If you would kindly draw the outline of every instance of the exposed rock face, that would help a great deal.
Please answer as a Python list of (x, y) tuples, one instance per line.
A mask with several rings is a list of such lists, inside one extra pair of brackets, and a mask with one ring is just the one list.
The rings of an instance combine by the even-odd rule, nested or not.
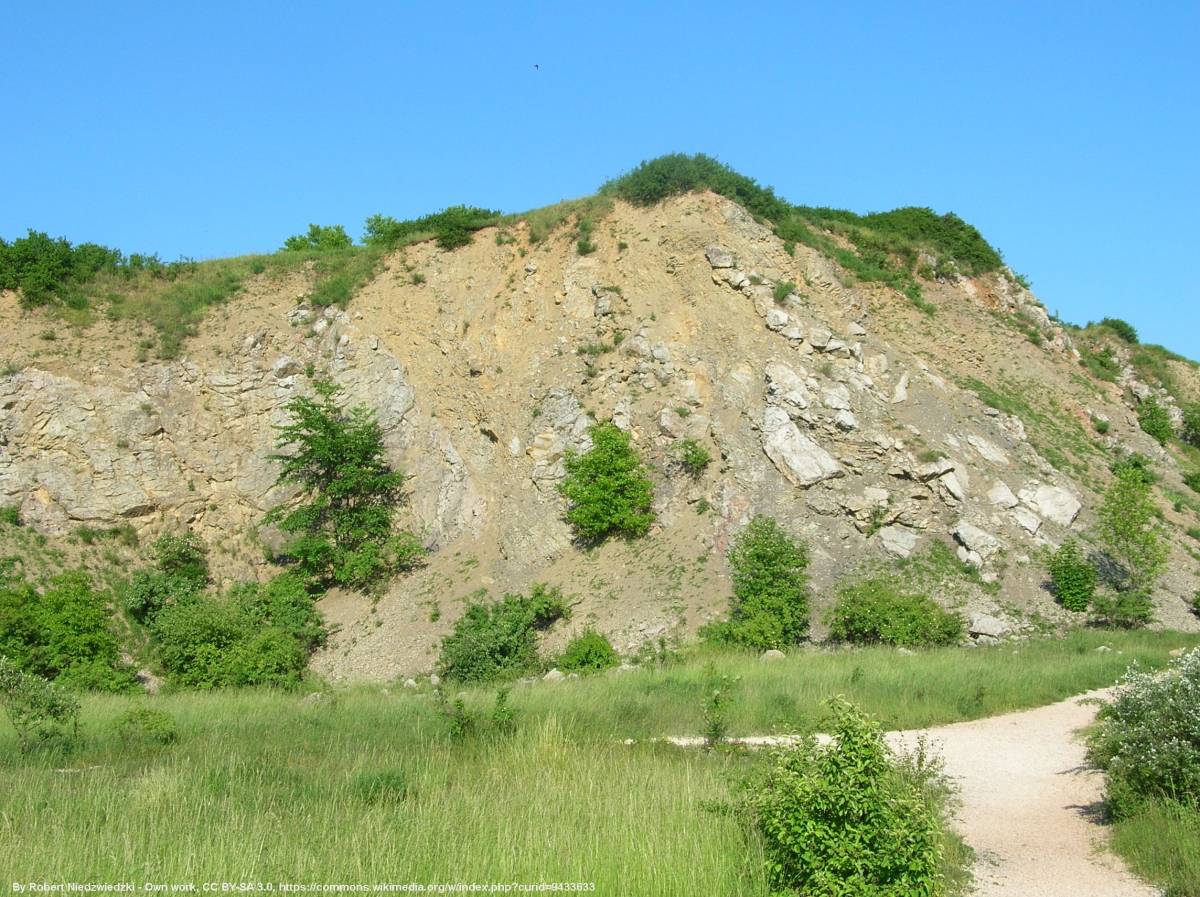
[[(934, 327), (905, 298), (874, 285), (850, 284), (836, 264), (804, 245), (789, 254), (767, 228), (724, 199), (690, 196), (648, 210), (616, 205), (613, 224), (628, 247), (580, 257), (565, 233), (536, 244), (500, 245), (487, 233), (453, 253), (422, 243), (394, 256), (343, 313), (300, 304), (310, 280), (281, 286), (266, 278), (207, 320), (180, 361), (141, 363), (112, 349), (137, 343), (128, 336), (75, 345), (58, 360), (36, 336), (47, 325), (0, 295), (0, 324), (28, 354), (6, 346), (0, 358), (21, 362), (16, 374), (0, 375), (0, 505), (16, 504), (33, 527), (53, 533), (129, 522), (147, 536), (188, 525), (207, 540), (222, 577), (267, 575), (255, 531), (265, 511), (284, 499), (270, 455), (289, 400), (311, 389), (309, 371), (331, 378), (378, 415), (390, 459), (411, 475), (403, 519), (433, 550), (426, 569), (396, 581), (381, 599), (378, 628), (358, 596), (333, 596), (322, 606), (341, 630), (316, 664), (324, 675), (397, 680), (429, 670), (435, 646), (469, 595), (524, 590), (535, 581), (559, 585), (621, 650), (687, 635), (727, 609), (727, 547), (754, 514), (770, 515), (810, 546), (815, 594), (824, 595), (860, 565), (915, 554), (953, 532), (962, 556), (1003, 581), (1005, 597), (1034, 608), (1049, 603), (1033, 559), (1039, 547), (1087, 524), (1098, 496), (1071, 479), (1079, 461), (1056, 470), (1039, 453), (1046, 436), (959, 385), (973, 380), (1008, 390), (1014, 356), (1023, 378), (1054, 383), (1056, 400), (1080, 419), (1111, 419), (1111, 439), (1149, 453), (1128, 404), (1070, 392), (1079, 364), (1048, 322), (1042, 347), (1018, 339), (994, 317), (1036, 303), (1001, 274), (922, 286), (940, 310)], [(628, 434), (655, 481), (656, 526), (637, 547), (614, 542), (586, 555), (573, 546), (559, 489), (568, 453), (588, 450), (590, 427), (608, 419)], [(688, 437), (701, 442), (713, 461), (694, 479), (679, 467), (679, 442)], [(1197, 587), (1183, 562), (1163, 605), (1167, 612)], [(804, 283), (803, 294), (773, 299), (778, 283)], [(1107, 460), (1095, 462), (1093, 481), (1105, 480)], [(663, 573), (683, 565), (704, 575)]]

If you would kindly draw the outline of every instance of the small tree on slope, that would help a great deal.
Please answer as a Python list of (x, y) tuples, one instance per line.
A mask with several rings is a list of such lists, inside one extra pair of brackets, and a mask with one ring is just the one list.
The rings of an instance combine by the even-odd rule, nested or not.
[(294, 450), (290, 453), (271, 456), (283, 466), (278, 483), (301, 486), (301, 496), (296, 504), (273, 509), (265, 519), (294, 537), (283, 551), (314, 584), (363, 588), (394, 572), (412, 568), (423, 553), (414, 536), (394, 528), (394, 513), (403, 500), (404, 473), (392, 469), (385, 457), (381, 430), (371, 410), (361, 405), (346, 410), (335, 401), (340, 388), (324, 380), (314, 384), (317, 399), (299, 395), (286, 406), (292, 421), (280, 428), (277, 448)]

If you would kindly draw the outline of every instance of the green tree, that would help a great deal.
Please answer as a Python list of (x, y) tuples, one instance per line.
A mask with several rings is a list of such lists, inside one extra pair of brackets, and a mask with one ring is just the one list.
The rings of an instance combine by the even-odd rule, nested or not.
[(1156, 521), (1156, 509), (1148, 484), (1134, 469), (1120, 470), (1107, 492), (1098, 513), (1099, 523), (1098, 533), (1104, 552), (1124, 569), (1125, 576), (1117, 595), (1112, 597), (1096, 597), (1096, 610), (1115, 625), (1138, 625), (1149, 620), (1151, 592), (1166, 568), (1168, 546)]
[(291, 421), (280, 428), (277, 448), (293, 450), (271, 456), (282, 465), (279, 484), (300, 486), (301, 494), (294, 503), (273, 509), (265, 519), (293, 537), (284, 550), (284, 559), (294, 562), (309, 580), (319, 586), (338, 585), (362, 589), (393, 573), (415, 567), (423, 552), (413, 534), (395, 529), (394, 516), (402, 501), (406, 474), (391, 468), (385, 457), (382, 432), (372, 412), (362, 404), (346, 410), (335, 400), (340, 388), (325, 380), (314, 384), (317, 397), (298, 396), (287, 405)]
[(1140, 403), (1138, 410), (1138, 419), (1141, 429), (1153, 438), (1161, 445), (1165, 445), (1174, 433), (1174, 429), (1169, 412), (1153, 396)]
[(582, 542), (597, 543), (612, 535), (635, 537), (644, 535), (655, 518), (652, 510), (653, 488), (644, 465), (631, 445), (629, 436), (612, 423), (602, 423), (591, 427), (592, 448), (583, 454), (569, 453), (565, 459), (566, 475), (559, 489), (569, 502), (566, 518)]
[(808, 554), (803, 543), (794, 542), (774, 520), (760, 516), (753, 519), (733, 543), (728, 557), (733, 583), (730, 620), (706, 627), (705, 634), (708, 638), (758, 650), (781, 649), (794, 644), (806, 635), (809, 627)]
[(154, 567), (135, 572), (124, 591), (123, 603), (130, 615), (140, 622), (148, 623), (171, 601), (203, 591), (208, 582), (209, 576), (206, 548), (201, 540), (190, 531), (181, 536), (165, 535), (156, 540), (152, 550), (155, 561)]
[(1184, 409), (1183, 418), (1183, 424), (1181, 429), (1180, 438), (1191, 446), (1200, 447), (1200, 403), (1191, 403)]
[(1096, 591), (1097, 575), (1095, 568), (1084, 555), (1077, 541), (1069, 538), (1063, 542), (1059, 549), (1052, 555), (1048, 566), (1055, 594), (1064, 608), (1077, 612), (1086, 612), (1091, 605)]

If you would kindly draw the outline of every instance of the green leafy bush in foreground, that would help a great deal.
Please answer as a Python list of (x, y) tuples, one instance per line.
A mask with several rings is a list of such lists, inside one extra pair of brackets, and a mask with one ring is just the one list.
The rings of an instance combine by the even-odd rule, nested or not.
[(121, 661), (118, 642), (114, 632), (106, 594), (95, 592), (87, 574), (80, 570), (57, 575), (41, 590), (17, 577), (0, 580), (0, 655), (7, 657), (18, 669), (69, 688), (108, 691), (121, 691), (131, 688), (136, 682), (133, 672)]
[(1055, 594), (1064, 608), (1077, 612), (1085, 612), (1090, 607), (1096, 591), (1097, 575), (1095, 568), (1085, 556), (1077, 541), (1073, 539), (1067, 539), (1051, 557), (1048, 565)]
[(569, 502), (566, 518), (582, 542), (597, 543), (611, 536), (637, 537), (645, 534), (655, 517), (652, 510), (653, 488), (644, 465), (631, 445), (629, 436), (613, 424), (606, 422), (591, 427), (592, 448), (583, 454), (569, 453), (565, 459), (566, 475), (559, 487), (561, 493)]
[(593, 629), (588, 629), (571, 640), (556, 662), (557, 669), (567, 672), (599, 672), (619, 665), (620, 657), (607, 637)]
[(806, 635), (809, 629), (808, 556), (806, 546), (793, 540), (773, 519), (759, 516), (753, 519), (732, 544), (728, 557), (733, 584), (729, 621), (708, 624), (701, 633), (704, 637), (713, 641), (760, 650), (785, 648), (796, 643)]
[(178, 598), (155, 616), (150, 627), (161, 663), (172, 683), (191, 688), (211, 688), (256, 685), (292, 686), (298, 684), (304, 675), (311, 650), (324, 642), (326, 630), (302, 577), (292, 574), (283, 574), (264, 584), (246, 583), (234, 587), (225, 597), (196, 593)]
[(559, 589), (536, 584), (529, 595), (511, 594), (494, 603), (471, 602), (455, 625), (453, 631), (443, 639), (438, 666), (440, 675), (462, 682), (474, 683), (508, 679), (537, 671), (541, 666), (537, 652), (537, 634), (558, 620), (569, 618), (569, 610)]
[(774, 893), (860, 897), (933, 897), (944, 893), (943, 854), (940, 816), (927, 800), (920, 782), (902, 774), (885, 743), (880, 727), (845, 701), (834, 702), (833, 742), (823, 747), (811, 737), (797, 747), (776, 752), (764, 774), (746, 784), (747, 801), (755, 826), (763, 841), (768, 877)]
[(1192, 649), (1170, 663), (1166, 672), (1142, 672), (1135, 667), (1122, 679), (1117, 695), (1100, 709), (1099, 724), (1089, 739), (1089, 760), (1104, 770), (1107, 778), (1107, 805), (1113, 816), (1119, 819), (1138, 811), (1147, 801), (1164, 800), (1196, 810), (1200, 805), (1200, 649)]
[(17, 734), (19, 750), (25, 752), (39, 745), (50, 743), (69, 744), (77, 737), (80, 705), (77, 699), (65, 690), (42, 678), (19, 669), (12, 661), (0, 654), (0, 704)]
[(122, 741), (127, 744), (143, 743), (164, 746), (175, 742), (179, 736), (175, 720), (165, 711), (148, 707), (138, 707), (127, 711), (116, 719), (112, 724), (113, 730)]
[(962, 639), (964, 632), (964, 622), (959, 615), (944, 610), (931, 599), (925, 596), (899, 592), (891, 580), (879, 576), (843, 587), (830, 614), (831, 637), (837, 640), (859, 644), (884, 644), (909, 647), (951, 645)]

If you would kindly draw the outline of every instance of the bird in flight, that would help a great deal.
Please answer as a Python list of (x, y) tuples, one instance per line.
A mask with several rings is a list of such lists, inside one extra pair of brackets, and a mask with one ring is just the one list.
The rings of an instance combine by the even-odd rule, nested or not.
[(536, 70), (540, 70), (538, 64), (534, 64), (535, 71)]

